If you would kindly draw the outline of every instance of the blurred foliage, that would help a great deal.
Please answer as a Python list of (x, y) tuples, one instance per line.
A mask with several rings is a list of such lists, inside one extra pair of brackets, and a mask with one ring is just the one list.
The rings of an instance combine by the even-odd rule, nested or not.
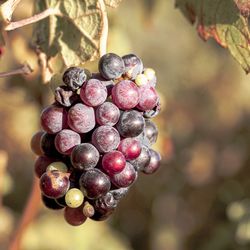
[[(158, 173), (151, 176), (141, 175), (138, 180), (109, 221), (100, 223), (89, 221), (81, 227), (75, 228), (69, 226), (63, 221), (62, 214), (42, 208), (38, 217), (28, 229), (23, 240), (23, 250), (109, 249), (164, 250), (247, 250), (250, 246), (250, 168), (250, 90), (249, 79), (242, 71), (225, 50), (212, 40), (207, 43), (202, 42), (171, 1), (157, 0), (151, 5), (146, 1), (138, 1), (126, 0), (121, 3), (118, 10), (111, 10), (109, 18), (110, 24), (110, 32), (108, 50), (121, 54), (133, 52), (140, 56), (148, 67), (152, 67), (157, 71), (158, 81), (158, 88), (162, 96), (163, 108), (160, 116), (155, 119), (160, 131), (159, 141), (155, 146), (161, 151), (163, 158), (162, 166)], [(32, 25), (9, 34), (11, 49), (5, 51), (0, 60), (0, 71), (4, 71), (26, 61), (36, 70), (28, 76), (0, 79), (0, 130), (0, 164), (6, 164), (1, 185), (6, 191), (0, 211), (0, 249), (5, 250), (10, 237), (17, 225), (31, 187), (34, 157), (29, 148), (29, 142), (32, 134), (38, 130), (40, 109), (53, 100), (49, 86), (41, 84), (36, 56), (30, 46)], [(30, 4), (32, 0), (23, 0), (16, 11), (15, 20), (31, 16)], [(96, 68), (96, 62), (86, 64), (93, 72)]]

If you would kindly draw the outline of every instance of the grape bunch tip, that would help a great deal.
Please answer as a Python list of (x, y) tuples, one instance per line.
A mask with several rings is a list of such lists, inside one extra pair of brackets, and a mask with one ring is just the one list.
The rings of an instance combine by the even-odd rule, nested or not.
[(129, 189), (138, 177), (139, 173), (152, 174), (160, 168), (161, 155), (150, 147), (157, 141), (158, 133), (157, 127), (150, 119), (159, 114), (160, 104), (159, 96), (155, 88), (157, 80), (154, 69), (144, 68), (142, 60), (134, 54), (129, 54), (121, 57), (113, 53), (108, 53), (100, 58), (98, 68), (100, 72), (91, 74), (88, 70), (80, 67), (70, 67), (64, 73), (62, 78), (63, 84), (54, 90), (55, 102), (43, 110), (41, 114), (41, 124), (42, 130), (33, 135), (31, 142), (31, 149), (38, 156), (34, 165), (35, 174), (40, 180), (41, 198), (43, 203), (47, 208), (56, 210), (64, 208), (64, 218), (70, 225), (77, 226), (83, 224), (87, 218), (98, 221), (105, 220), (113, 213), (119, 202), (127, 193)]

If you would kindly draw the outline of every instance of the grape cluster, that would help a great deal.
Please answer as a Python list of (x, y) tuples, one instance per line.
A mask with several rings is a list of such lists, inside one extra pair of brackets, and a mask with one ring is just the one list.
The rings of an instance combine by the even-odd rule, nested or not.
[(38, 155), (35, 164), (35, 174), (40, 180), (40, 185), (42, 200), (45, 206), (51, 209), (64, 209), (65, 220), (70, 224), (75, 226), (80, 225), (88, 218), (99, 221), (108, 218), (117, 206), (121, 198), (125, 196), (131, 186), (136, 180), (139, 172), (147, 174), (152, 174), (159, 168), (161, 157), (159, 153), (149, 147), (157, 141), (158, 132), (157, 127), (150, 119), (158, 114), (160, 108), (159, 97), (155, 89), (156, 83), (155, 70), (148, 68), (144, 68), (141, 59), (133, 54), (126, 55), (121, 58), (117, 54), (110, 53), (101, 57), (99, 64), (99, 73), (91, 74), (88, 70), (78, 67), (70, 67), (64, 73), (62, 78), (64, 85), (55, 88), (55, 102), (43, 110), (41, 114), (41, 125), (43, 130), (36, 133), (31, 140), (31, 147), (34, 153)]

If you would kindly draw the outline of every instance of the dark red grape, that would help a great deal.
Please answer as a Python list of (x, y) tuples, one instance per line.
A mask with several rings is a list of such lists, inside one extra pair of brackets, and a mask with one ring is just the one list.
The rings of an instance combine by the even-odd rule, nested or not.
[(155, 90), (155, 88), (147, 85), (145, 86), (141, 86), (139, 89), (140, 97), (139, 102), (137, 106), (137, 108), (143, 111), (150, 110), (151, 110), (157, 105), (158, 101), (159, 98), (157, 93)]
[(128, 162), (127, 161), (125, 168), (120, 173), (114, 174), (111, 178), (112, 183), (117, 187), (129, 187), (135, 181), (137, 177), (137, 173), (132, 165)]
[(135, 55), (133, 54), (129, 54), (122, 57), (122, 58), (124, 62), (125, 66), (125, 71), (124, 75), (130, 79), (134, 80), (135, 79), (137, 75), (141, 74), (143, 70), (143, 64), (141, 59)]
[(91, 79), (86, 83), (85, 83), (80, 92), (80, 96), (83, 102), (87, 105), (93, 107), (99, 106), (101, 104), (106, 100), (107, 96), (107, 88), (102, 83), (102, 82), (96, 79)]
[(67, 128), (67, 113), (64, 109), (63, 107), (60, 107), (56, 105), (51, 105), (44, 109), (41, 114), (41, 125), (42, 127), (47, 133), (54, 134), (60, 131), (65, 128)]
[(118, 107), (112, 103), (110, 102), (105, 102), (97, 108), (96, 113), (96, 120), (99, 125), (106, 125), (113, 126), (118, 122), (120, 115), (120, 111)]
[(61, 105), (65, 107), (69, 107), (73, 104), (77, 102), (79, 100), (79, 96), (74, 92), (72, 91), (70, 87), (66, 86), (62, 85), (64, 86), (60, 86), (55, 89), (55, 100)]
[(121, 136), (126, 137), (133, 137), (137, 136), (143, 132), (145, 121), (143, 117), (138, 111), (132, 110), (130, 111), (126, 111), (121, 114), (119, 121), (116, 126)]
[(79, 134), (73, 131), (68, 129), (64, 129), (56, 135), (55, 140), (55, 145), (57, 150), (62, 154), (66, 155), (70, 155), (72, 151), (75, 146), (80, 144), (81, 142), (81, 138)]
[(134, 108), (139, 103), (140, 93), (139, 95), (139, 90), (135, 83), (129, 80), (123, 80), (115, 85), (112, 90), (112, 99), (113, 101), (118, 107), (119, 108), (123, 110), (128, 110)]
[(86, 133), (92, 130), (95, 126), (95, 115), (94, 110), (93, 108), (80, 103), (79, 103), (70, 108), (70, 109), (68, 112), (68, 123), (71, 129), (78, 133)]
[(43, 155), (43, 151), (41, 147), (41, 137), (46, 133), (43, 131), (39, 131), (33, 135), (30, 143), (30, 146), (33, 152), (37, 155)]
[(160, 166), (161, 159), (161, 155), (159, 153), (152, 149), (150, 149), (150, 154), (151, 156), (149, 164), (145, 166), (142, 170), (143, 173), (148, 174), (152, 174), (158, 170)]
[(55, 201), (55, 199), (46, 197), (46, 196), (42, 194), (41, 197), (43, 204), (49, 209), (55, 210), (59, 210), (64, 208), (64, 206), (62, 206)]
[(81, 144), (76, 146), (73, 150), (71, 154), (71, 162), (74, 167), (79, 170), (87, 170), (96, 166), (99, 160), (100, 155), (98, 151), (92, 144), (88, 143), (83, 143)]
[(56, 150), (55, 143), (55, 135), (53, 134), (44, 133), (41, 138), (40, 145), (41, 148), (44, 154), (48, 156), (55, 157), (59, 156), (59, 152)]
[(78, 67), (70, 67), (64, 72), (63, 77), (63, 82), (74, 91), (78, 89), (86, 82), (90, 75), (90, 73), (86, 70), (82, 68)]
[(104, 170), (108, 173), (113, 174), (121, 172), (125, 167), (126, 163), (126, 160), (124, 156), (121, 152), (117, 151), (113, 151), (108, 153), (107, 153), (103, 156), (102, 161), (102, 166)]
[(154, 122), (150, 121), (151, 120), (146, 120), (145, 123), (144, 134), (148, 139), (150, 143), (150, 145), (154, 144), (157, 140), (158, 136), (158, 130)]
[(75, 208), (66, 207), (64, 211), (64, 217), (67, 223), (68, 223), (73, 226), (79, 226), (83, 224), (86, 221), (87, 217), (83, 214), (82, 207), (83, 206), (79, 206), (81, 207)]
[(120, 142), (120, 137), (118, 131), (114, 128), (110, 126), (101, 126), (97, 128), (96, 128), (93, 133), (92, 136), (92, 142), (97, 149), (101, 152), (109, 152), (116, 149), (118, 146)]
[(127, 160), (132, 160), (136, 158), (140, 155), (141, 151), (141, 144), (139, 140), (135, 138), (126, 138), (122, 140), (121, 141), (118, 147), (118, 150), (123, 153), (123, 154)]
[(101, 74), (105, 79), (115, 79), (119, 78), (123, 74), (125, 70), (125, 66), (123, 61), (122, 58), (117, 55), (113, 53), (109, 53), (104, 55), (100, 58), (98, 67)]
[(39, 178), (45, 173), (47, 168), (50, 163), (51, 165), (51, 163), (56, 161), (56, 159), (47, 157), (48, 156), (43, 155), (41, 156), (39, 156), (36, 160), (34, 166), (34, 170), (37, 177)]
[(91, 199), (96, 199), (104, 195), (110, 190), (111, 184), (109, 179), (108, 176), (98, 169), (93, 168), (89, 170), (82, 174), (81, 179), (80, 177), (79, 184), (81, 189), (85, 196), (86, 196)]
[(149, 150), (148, 147), (143, 145), (141, 151), (140, 155), (135, 159), (130, 161), (130, 162), (134, 167), (136, 171), (138, 171), (144, 169), (150, 162), (151, 155)]
[(58, 171), (48, 171), (43, 174), (40, 179), (40, 188), (43, 194), (48, 197), (51, 198), (55, 198), (53, 199), (59, 198), (65, 195), (69, 188), (70, 184), (69, 180), (68, 175), (67, 173), (63, 173)]

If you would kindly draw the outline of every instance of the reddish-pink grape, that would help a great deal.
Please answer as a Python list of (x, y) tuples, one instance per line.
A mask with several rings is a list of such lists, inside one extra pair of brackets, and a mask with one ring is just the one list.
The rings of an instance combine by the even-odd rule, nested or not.
[(87, 218), (83, 213), (83, 207), (81, 206), (77, 208), (74, 208), (66, 207), (64, 211), (64, 217), (65, 219), (70, 225), (75, 226), (79, 226), (83, 224), (86, 220)]
[(58, 152), (65, 155), (70, 155), (72, 151), (75, 146), (81, 143), (81, 138), (79, 134), (73, 131), (68, 129), (64, 129), (57, 134), (55, 138), (55, 146)]
[(64, 108), (56, 105), (51, 105), (44, 109), (41, 114), (41, 125), (42, 127), (47, 133), (54, 134), (60, 131), (65, 128), (67, 128), (67, 113)]
[(138, 109), (143, 110), (141, 111), (151, 110), (157, 105), (158, 101), (159, 98), (157, 93), (154, 87), (145, 85), (139, 88), (140, 97), (139, 102), (137, 106)]
[(43, 155), (43, 151), (41, 147), (41, 137), (46, 133), (43, 131), (39, 131), (33, 135), (30, 143), (30, 146), (33, 152), (37, 155)]
[(140, 155), (141, 151), (141, 144), (139, 140), (135, 138), (126, 138), (122, 140), (121, 141), (119, 145), (118, 150), (123, 153), (123, 154), (127, 160), (132, 160), (136, 158)]
[(68, 121), (69, 127), (73, 130), (78, 133), (86, 133), (92, 130), (95, 126), (95, 115), (94, 110), (93, 108), (88, 106), (81, 103), (75, 104), (77, 105), (72, 106), (68, 112)]
[(96, 120), (99, 125), (108, 125), (113, 126), (118, 122), (120, 115), (120, 111), (118, 107), (112, 103), (110, 102), (105, 102), (97, 108), (96, 113)]
[(139, 91), (137, 85), (133, 82), (129, 80), (123, 80), (115, 85), (112, 90), (112, 99), (113, 101), (118, 107), (119, 108), (123, 110), (128, 110), (134, 108), (139, 102), (139, 98), (140, 96)]
[(107, 153), (103, 156), (102, 161), (102, 166), (104, 170), (108, 173), (113, 174), (121, 172), (125, 167), (126, 163), (126, 160), (124, 156), (121, 152), (117, 151), (113, 151), (108, 153)]
[(80, 96), (83, 102), (89, 106), (94, 107), (98, 106), (104, 102), (106, 100), (107, 96), (107, 89), (104, 84), (100, 81), (96, 79), (90, 79), (88, 82), (83, 85), (80, 91)]

